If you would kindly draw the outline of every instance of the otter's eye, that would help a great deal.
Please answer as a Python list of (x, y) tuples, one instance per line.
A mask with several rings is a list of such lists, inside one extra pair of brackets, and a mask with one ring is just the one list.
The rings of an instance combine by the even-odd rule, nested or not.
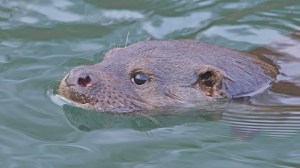
[(143, 73), (136, 73), (136, 75), (135, 73), (131, 79), (132, 81), (133, 82), (138, 85), (142, 85), (146, 83), (148, 81), (148, 77)]

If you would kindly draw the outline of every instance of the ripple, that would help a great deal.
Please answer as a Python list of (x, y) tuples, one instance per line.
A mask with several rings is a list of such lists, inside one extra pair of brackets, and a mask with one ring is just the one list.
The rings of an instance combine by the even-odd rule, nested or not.
[(22, 22), (29, 24), (34, 24), (38, 22), (38, 19), (37, 19), (33, 17), (27, 16), (23, 16), (25, 17), (21, 17), (18, 19)]
[(251, 135), (256, 134), (259, 132), (264, 133), (264, 135), (275, 137), (287, 137), (298, 134), (300, 131), (300, 108), (299, 111), (282, 112), (270, 111), (266, 112), (260, 111), (230, 111), (223, 113), (222, 121), (227, 124), (229, 124), (232, 128), (233, 134), (239, 137), (241, 136), (246, 137), (253, 136)]
[(47, 92), (47, 94), (50, 98), (53, 103), (61, 107), (66, 104), (75, 106), (75, 104), (71, 101), (59, 95), (55, 94), (54, 94), (52, 89), (49, 89)]
[[(202, 38), (212, 38), (216, 36), (218, 36), (229, 40), (233, 39), (234, 41), (241, 42), (249, 42), (252, 44), (261, 45), (268, 44), (274, 41), (283, 37), (280, 33), (281, 32), (271, 29), (254, 29), (252, 26), (248, 25), (225, 25), (221, 26), (219, 25), (217, 26), (213, 26), (206, 30), (205, 32), (201, 33)], [(245, 35), (241, 36), (240, 35), (241, 33)], [(259, 39), (256, 37), (260, 37)]]
[(200, 27), (204, 27), (205, 23), (208, 21), (211, 16), (212, 15), (208, 12), (195, 12), (193, 13), (185, 16), (175, 17), (161, 17), (157, 16), (152, 19), (152, 21), (148, 21), (144, 23), (143, 24), (143, 29), (153, 36), (154, 37), (159, 39), (177, 31), (182, 31), (180, 30), (191, 28), (195, 28), (199, 29)]
[[(12, 9), (11, 11), (11, 9), (0, 6), (0, 20), (9, 20), (11, 18), (13, 11)], [(1, 6), (1, 1), (0, 4)]]
[(31, 10), (39, 13), (44, 15), (49, 18), (49, 19), (54, 21), (69, 22), (74, 22), (79, 21), (81, 20), (81, 16), (77, 14), (61, 10), (56, 8), (52, 6), (33, 5), (32, 5), (28, 5), (27, 8), (29, 10)]

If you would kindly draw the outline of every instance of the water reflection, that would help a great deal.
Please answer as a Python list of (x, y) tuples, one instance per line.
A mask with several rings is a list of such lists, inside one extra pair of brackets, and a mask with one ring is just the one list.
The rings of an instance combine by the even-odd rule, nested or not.
[(151, 114), (145, 111), (143, 112), (126, 113), (122, 114), (105, 112), (95, 112), (83, 109), (66, 104), (63, 107), (65, 114), (70, 123), (78, 129), (82, 131), (89, 131), (97, 129), (112, 128), (131, 128), (137, 130), (144, 131), (148, 131), (156, 128), (169, 127), (188, 123), (192, 123), (203, 122), (213, 120), (220, 120), (222, 113), (215, 111), (208, 111), (201, 113), (198, 111), (192, 110), (187, 113), (187, 109), (177, 110), (179, 109), (167, 109), (164, 111), (163, 109), (155, 111), (156, 112), (151, 111), (151, 113), (157, 113), (155, 114)]
[(285, 108), (275, 107), (271, 107), (267, 108), (265, 107), (250, 111), (247, 111), (232, 109), (223, 114), (222, 122), (228, 124), (232, 127), (232, 131), (235, 137), (243, 139), (248, 138), (252, 136), (257, 133), (259, 133), (267, 136), (280, 137), (284, 137), (293, 135), (299, 133), (300, 129), (300, 106), (294, 109), (299, 111), (293, 111), (293, 108), (289, 110)]
[(173, 113), (174, 114), (169, 113), (165, 114), (161, 112), (159, 115), (152, 115), (145, 113), (118, 114), (110, 113), (100, 113), (84, 110), (80, 108), (68, 105), (64, 105), (65, 114), (70, 123), (78, 129), (82, 131), (89, 131), (97, 129), (110, 128), (131, 128), (142, 131), (147, 131), (158, 128), (167, 127), (171, 127), (183, 124), (213, 122), (217, 121), (225, 126), (229, 126), (232, 135), (227, 135), (237, 139), (244, 140), (249, 138), (253, 138), (257, 135), (280, 137), (287, 137), (299, 133), (300, 129), (300, 106), (292, 108), (276, 107), (264, 107), (241, 104), (231, 102), (229, 103), (223, 103), (223, 105), (216, 109), (210, 111), (198, 110), (193, 109), (189, 112)]

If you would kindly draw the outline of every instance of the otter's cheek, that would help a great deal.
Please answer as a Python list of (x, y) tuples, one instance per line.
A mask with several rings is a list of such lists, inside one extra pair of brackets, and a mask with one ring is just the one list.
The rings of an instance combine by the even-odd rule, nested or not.
[(195, 102), (204, 100), (208, 100), (210, 98), (204, 94), (201, 90), (197, 88), (183, 87), (169, 87), (168, 90), (168, 94), (171, 99), (177, 99), (182, 101), (183, 102)]

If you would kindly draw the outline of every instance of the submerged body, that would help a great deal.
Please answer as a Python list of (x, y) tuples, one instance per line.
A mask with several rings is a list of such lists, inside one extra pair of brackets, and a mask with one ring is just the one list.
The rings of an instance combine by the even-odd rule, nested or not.
[(195, 104), (204, 101), (226, 98), (228, 99), (242, 97), (249, 94), (266, 87), (273, 81), (278, 73), (276, 67), (261, 60), (256, 55), (250, 55), (224, 48), (205, 43), (191, 40), (156, 41), (150, 40), (137, 43), (124, 48), (114, 48), (107, 52), (102, 62), (94, 65), (76, 67), (70, 71), (62, 81), (60, 85), (59, 93), (63, 96), (75, 102), (85, 108), (97, 111), (124, 112), (129, 112), (141, 110), (150, 110), (159, 107), (165, 107), (169, 106), (174, 107), (189, 104)]

